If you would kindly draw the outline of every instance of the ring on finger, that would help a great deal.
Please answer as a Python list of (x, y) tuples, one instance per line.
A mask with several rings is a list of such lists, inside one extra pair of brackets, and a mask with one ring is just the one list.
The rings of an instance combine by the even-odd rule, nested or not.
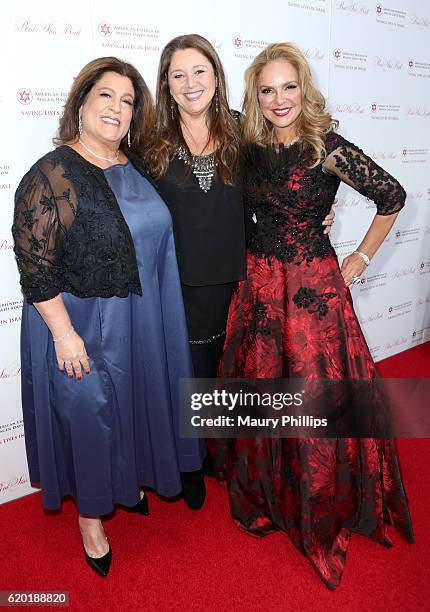
[(72, 369), (72, 362), (69, 362), (65, 361), (64, 363), (64, 367), (67, 369)]
[(360, 280), (360, 276), (354, 276), (351, 281), (351, 284), (355, 284), (359, 282)]

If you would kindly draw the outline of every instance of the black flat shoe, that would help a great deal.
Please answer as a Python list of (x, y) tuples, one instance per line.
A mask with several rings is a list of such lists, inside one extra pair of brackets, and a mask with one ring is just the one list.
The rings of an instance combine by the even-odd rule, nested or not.
[(103, 556), (99, 558), (94, 558), (88, 555), (86, 551), (84, 545), (83, 547), (85, 558), (88, 564), (96, 573), (102, 577), (107, 577), (111, 563), (112, 557), (112, 552), (110, 548), (107, 553)]
[(206, 495), (206, 489), (202, 470), (194, 472), (181, 472), (182, 490), (184, 500), (187, 506), (192, 510), (198, 510), (203, 506)]
[(145, 494), (136, 505), (129, 508), (127, 509), (131, 512), (139, 513), (140, 514), (144, 516), (149, 516), (149, 509), (148, 498), (146, 494)]

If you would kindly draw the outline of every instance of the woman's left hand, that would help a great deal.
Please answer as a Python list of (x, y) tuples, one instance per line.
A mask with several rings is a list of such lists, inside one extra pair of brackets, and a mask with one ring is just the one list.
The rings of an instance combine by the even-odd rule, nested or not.
[(363, 273), (366, 267), (366, 265), (362, 257), (354, 253), (352, 253), (343, 260), (341, 267), (341, 272), (345, 282), (346, 286), (350, 286), (354, 278), (360, 277)]
[(330, 234), (331, 230), (331, 226), (333, 225), (335, 214), (335, 213), (332, 207), (330, 211), (322, 223), (322, 225), (326, 226), (324, 232), (324, 234)]

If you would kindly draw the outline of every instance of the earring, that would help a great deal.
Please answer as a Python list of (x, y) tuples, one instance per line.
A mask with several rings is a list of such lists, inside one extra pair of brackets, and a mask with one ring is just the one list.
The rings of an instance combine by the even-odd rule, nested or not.
[(172, 96), (171, 96), (170, 101), (171, 113), (171, 117), (173, 121), (175, 117), (174, 101)]
[(131, 140), (130, 131), (129, 129), (127, 136), (127, 141), (128, 147), (130, 150), (131, 146)]
[(82, 135), (83, 129), (82, 117), (80, 113), (78, 116), (78, 129), (79, 135)]
[(219, 109), (219, 101), (218, 88), (216, 88), (215, 93), (215, 113), (217, 116)]

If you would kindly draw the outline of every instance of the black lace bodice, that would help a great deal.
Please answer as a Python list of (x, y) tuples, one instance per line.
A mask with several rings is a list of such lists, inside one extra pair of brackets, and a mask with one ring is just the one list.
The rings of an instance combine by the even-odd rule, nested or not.
[[(142, 294), (134, 247), (131, 235), (115, 197), (106, 180), (102, 169), (90, 163), (69, 147), (62, 146), (40, 158), (23, 178), (16, 192), (14, 218), (12, 230), (22, 289), (29, 303), (45, 301), (64, 291), (70, 292), (79, 297), (97, 297), (126, 296), (129, 292)], [(146, 177), (138, 160), (133, 158), (134, 165)]]
[(248, 244), (251, 253), (261, 257), (275, 257), (281, 261), (298, 264), (311, 261), (315, 257), (323, 258), (334, 252), (327, 236), (323, 234), (322, 222), (332, 205), (341, 180), (375, 202), (378, 215), (388, 215), (398, 212), (404, 205), (406, 194), (401, 185), (361, 150), (338, 134), (331, 132), (326, 137), (326, 158), (323, 163), (311, 169), (312, 162), (309, 150), (301, 150), (299, 144), (277, 150), (273, 147), (266, 148), (251, 144), (244, 148), (244, 164), (245, 168), (244, 187), (245, 203), (256, 217), (257, 224)]

